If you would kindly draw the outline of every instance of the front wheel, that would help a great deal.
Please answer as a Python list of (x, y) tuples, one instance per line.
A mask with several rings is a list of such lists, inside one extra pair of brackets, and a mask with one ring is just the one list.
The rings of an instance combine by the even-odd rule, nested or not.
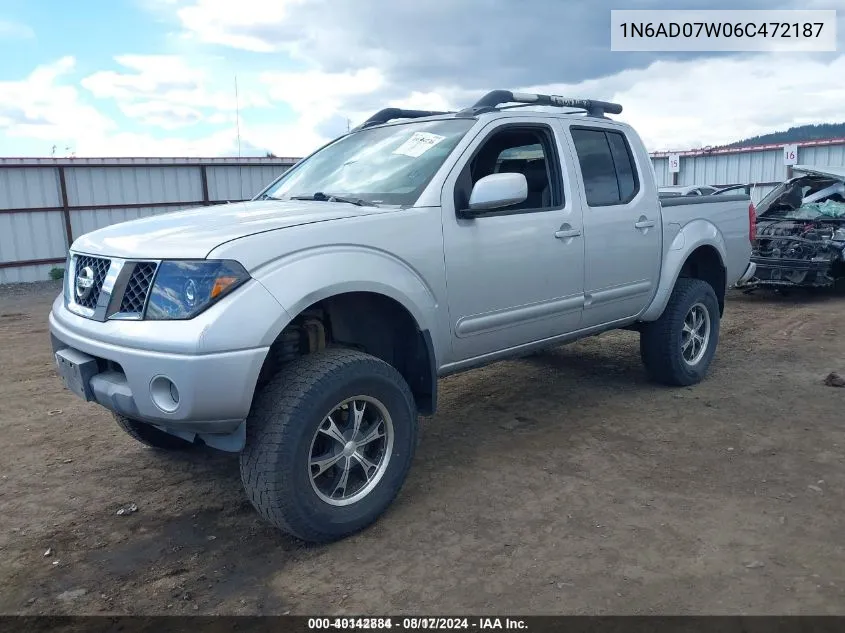
[(256, 395), (247, 423), (247, 440), (240, 462), (242, 479), (246, 493), (259, 513), (272, 524), (305, 541), (328, 542), (353, 534), (374, 522), (392, 502), (403, 484), (411, 464), (417, 441), (417, 413), (413, 397), (404, 379), (392, 366), (370, 355), (348, 349), (328, 349), (291, 362)]
[(686, 386), (698, 383), (704, 378), (713, 358), (718, 341), (720, 325), (720, 312), (715, 290), (707, 283), (699, 279), (681, 278), (677, 282), (666, 308), (658, 320), (644, 325), (640, 338), (641, 357), (649, 375), (654, 381), (673, 386)]

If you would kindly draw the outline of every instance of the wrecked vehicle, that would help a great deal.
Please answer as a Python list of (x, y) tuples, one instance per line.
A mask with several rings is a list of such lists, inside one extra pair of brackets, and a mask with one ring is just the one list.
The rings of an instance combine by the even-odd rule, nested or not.
[(793, 170), (796, 176), (778, 186), (761, 201), (757, 209), (756, 233), (751, 260), (756, 267), (755, 274), (746, 287), (767, 287), (784, 289), (792, 287), (820, 288), (833, 286), (838, 278), (845, 277), (845, 168), (795, 166)]

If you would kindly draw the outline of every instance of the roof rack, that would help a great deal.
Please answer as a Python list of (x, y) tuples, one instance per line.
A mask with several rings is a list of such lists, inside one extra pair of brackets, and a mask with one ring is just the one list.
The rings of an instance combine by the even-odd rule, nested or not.
[(373, 115), (363, 123), (353, 130), (358, 130), (376, 125), (383, 124), (395, 119), (419, 118), (439, 115), (450, 114), (449, 112), (414, 110), (407, 110), (395, 108), (386, 108), (379, 111)]
[(615, 103), (586, 99), (569, 98), (560, 96), (515, 92), (504, 90), (493, 90), (480, 99), (470, 108), (463, 110), (457, 114), (477, 114), (494, 110), (502, 104), (515, 103), (526, 105), (552, 106), (570, 108), (586, 111), (588, 116), (604, 118), (605, 113), (618, 114), (622, 113), (622, 105)]
[(504, 104), (518, 104), (505, 107), (522, 107), (534, 105), (571, 108), (577, 111), (585, 111), (589, 116), (601, 118), (605, 118), (605, 113), (618, 114), (622, 112), (621, 104), (595, 100), (570, 98), (560, 96), (515, 92), (504, 90), (495, 90), (488, 93), (473, 105), (458, 112), (413, 110), (406, 110), (394, 107), (382, 109), (373, 115), (364, 122), (351, 130), (353, 132), (366, 128), (387, 123), (392, 120), (399, 119), (410, 119), (453, 114), (460, 116), (473, 116), (481, 113), (503, 109), (498, 107)]

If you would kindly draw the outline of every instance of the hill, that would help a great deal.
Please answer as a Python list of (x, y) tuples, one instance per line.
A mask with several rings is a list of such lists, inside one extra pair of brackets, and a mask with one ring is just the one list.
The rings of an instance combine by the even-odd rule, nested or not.
[(752, 137), (719, 147), (728, 148), (738, 148), (756, 145), (796, 143), (814, 140), (820, 140), (832, 138), (845, 138), (845, 122), (841, 123), (833, 123), (797, 126), (784, 131), (775, 132)]

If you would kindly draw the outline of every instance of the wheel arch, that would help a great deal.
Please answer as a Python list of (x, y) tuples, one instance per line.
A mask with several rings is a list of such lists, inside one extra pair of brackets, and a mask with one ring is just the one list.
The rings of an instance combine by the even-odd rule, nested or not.
[(436, 412), (437, 394), (437, 360), (433, 338), (430, 330), (419, 323), (409, 307), (387, 294), (371, 290), (347, 290), (334, 293), (325, 291), (310, 297), (311, 302), (301, 301), (295, 314), (276, 335), (265, 358), (259, 377), (260, 386), (279, 371), (283, 365), (298, 357), (332, 346), (340, 346), (360, 350), (387, 362), (397, 369), (411, 388), (418, 410), (426, 416)]
[(716, 226), (711, 222), (704, 220), (696, 220), (688, 224), (677, 234), (666, 253), (661, 273), (658, 289), (652, 302), (640, 318), (641, 321), (656, 321), (664, 311), (673, 290), (679, 278), (694, 278), (703, 280), (713, 287), (719, 302), (720, 314), (724, 309), (724, 300), (727, 287), (727, 254), (725, 240)]
[(335, 245), (302, 249), (253, 270), (253, 275), (270, 293), (287, 313), (287, 318), (264, 337), (270, 349), (261, 375), (265, 378), (280, 350), (287, 360), (295, 347), (296, 331), (304, 327), (309, 341), (306, 353), (314, 350), (314, 337), (325, 336), (324, 345), (343, 345), (367, 352), (393, 365), (403, 376), (411, 388), (420, 412), (431, 415), (436, 409), (438, 355), (443, 342), (439, 334), (439, 305), (434, 292), (424, 276), (409, 263), (384, 250), (358, 245)]
[(689, 278), (698, 279), (706, 282), (713, 288), (719, 304), (720, 316), (724, 311), (724, 304), (727, 285), (727, 271), (722, 258), (717, 249), (713, 245), (704, 244), (692, 251), (684, 262), (680, 272), (677, 278)]

